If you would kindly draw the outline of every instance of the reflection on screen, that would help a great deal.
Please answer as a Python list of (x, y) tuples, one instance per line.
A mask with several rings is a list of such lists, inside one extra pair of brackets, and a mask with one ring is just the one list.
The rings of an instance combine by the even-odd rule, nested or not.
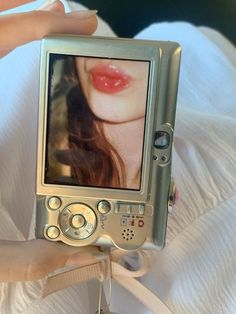
[(143, 61), (74, 56), (51, 54), (50, 58), (48, 96), (45, 183), (50, 184), (123, 189), (140, 190), (141, 185), (142, 161), (146, 110), (149, 67), (149, 61)]

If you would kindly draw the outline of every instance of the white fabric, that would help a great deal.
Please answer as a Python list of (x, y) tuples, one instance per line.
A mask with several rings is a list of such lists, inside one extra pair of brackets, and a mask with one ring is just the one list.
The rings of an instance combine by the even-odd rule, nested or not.
[[(143, 281), (147, 287), (151, 288), (170, 308), (175, 314), (194, 313), (205, 314), (236, 313), (236, 239), (234, 230), (236, 223), (236, 94), (236, 61), (235, 48), (218, 33), (206, 28), (196, 28), (188, 23), (155, 23), (136, 37), (163, 40), (173, 40), (179, 42), (183, 49), (176, 123), (173, 163), (173, 174), (180, 192), (180, 200), (168, 220), (167, 247), (160, 252), (151, 252), (152, 268)], [(26, 239), (33, 236), (31, 220), (34, 215), (35, 205), (34, 188), (38, 89), (39, 43), (35, 42), (17, 49), (0, 61), (0, 193), (1, 197), (0, 208), (0, 239)], [(42, 313), (63, 314), (67, 313), (94, 314), (96, 310), (98, 290), (95, 283), (77, 285), (54, 294), (43, 300), (37, 300), (43, 281), (32, 283), (0, 284), (0, 314), (38, 314)], [(113, 288), (111, 309), (120, 314), (146, 314), (151, 313), (137, 302), (134, 297), (114, 283)], [(103, 23), (98, 34), (113, 35), (108, 27)], [(81, 7), (73, 4), (73, 9)]]
[[(150, 260), (147, 252), (141, 250), (137, 252), (142, 256), (142, 261), (138, 270), (130, 270), (123, 266), (119, 263), (120, 259), (128, 254), (127, 252), (116, 249), (111, 251), (106, 260), (79, 268), (75, 268), (48, 277), (42, 290), (42, 296), (45, 297), (51, 294), (71, 286), (82, 282), (86, 282), (92, 279), (96, 279), (101, 281), (101, 287), (102, 287), (104, 280), (112, 280), (116, 282), (135, 296), (137, 300), (143, 304), (155, 314), (173, 314), (165, 304), (154, 294), (150, 290), (136, 279), (143, 276), (149, 271), (150, 265)], [(107, 309), (109, 307), (105, 303), (103, 309)], [(105, 300), (105, 298), (100, 298), (100, 300)]]

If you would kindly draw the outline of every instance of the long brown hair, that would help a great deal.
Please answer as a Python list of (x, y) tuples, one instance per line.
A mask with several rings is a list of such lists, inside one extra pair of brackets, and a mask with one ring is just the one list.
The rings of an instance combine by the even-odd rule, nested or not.
[[(67, 95), (65, 99), (67, 111), (67, 125), (68, 149), (62, 150), (57, 150), (55, 154), (57, 161), (69, 165), (71, 169), (71, 175), (76, 185), (87, 186), (117, 188), (126, 188), (125, 177), (125, 167), (122, 159), (116, 150), (105, 136), (103, 126), (103, 121), (96, 117), (90, 109), (82, 89), (79, 78), (79, 74), (77, 74), (75, 64), (75, 58), (66, 56), (64, 60), (64, 65), (62, 79), (54, 89), (53, 98), (54, 99), (60, 96), (61, 86), (65, 90)], [(71, 87), (64, 88), (69, 85)]]

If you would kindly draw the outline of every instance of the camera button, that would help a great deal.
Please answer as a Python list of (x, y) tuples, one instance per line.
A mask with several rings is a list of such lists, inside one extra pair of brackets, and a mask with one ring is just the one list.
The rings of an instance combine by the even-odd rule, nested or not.
[(58, 227), (54, 226), (50, 226), (47, 230), (46, 232), (47, 236), (51, 239), (55, 239), (59, 237), (60, 233), (60, 231)]
[(111, 209), (111, 205), (108, 201), (104, 200), (101, 201), (97, 204), (97, 208), (100, 213), (103, 214), (107, 214)]
[(116, 213), (123, 214), (130, 214), (131, 209), (131, 205), (130, 204), (122, 203), (117, 203), (116, 206), (116, 210), (115, 208)]
[(62, 203), (60, 198), (54, 196), (52, 197), (48, 200), (48, 203), (49, 209), (54, 210), (55, 210), (59, 209)]
[(144, 214), (145, 206), (144, 204), (126, 203), (117, 203), (116, 206), (116, 213), (123, 214), (137, 214), (142, 215)]
[(77, 229), (81, 228), (82, 227), (86, 224), (86, 220), (84, 216), (80, 214), (78, 214), (74, 215), (71, 219), (71, 227)]
[(63, 209), (59, 216), (59, 224), (62, 232), (65, 236), (70, 238), (74, 240), (80, 240), (85, 239), (89, 237), (93, 234), (95, 230), (97, 225), (97, 221), (96, 216), (93, 210), (88, 205), (81, 203), (72, 203)]
[(135, 214), (144, 215), (144, 211), (145, 207), (143, 204), (133, 204), (131, 208), (131, 214)]
[(178, 200), (179, 194), (174, 181), (172, 179), (170, 186), (169, 196), (168, 201), (168, 213), (171, 213), (176, 202)]
[(169, 147), (170, 141), (170, 135), (165, 131), (158, 131), (156, 132), (155, 133), (155, 137), (154, 144), (155, 148), (160, 149), (167, 149)]

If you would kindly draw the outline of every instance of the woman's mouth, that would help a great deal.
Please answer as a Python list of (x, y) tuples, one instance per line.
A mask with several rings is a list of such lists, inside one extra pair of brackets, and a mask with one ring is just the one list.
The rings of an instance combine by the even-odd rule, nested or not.
[(91, 69), (90, 72), (91, 81), (95, 89), (96, 89), (101, 92), (105, 93), (112, 94), (120, 92), (129, 87), (131, 79), (131, 77), (119, 69), (116, 65), (110, 64), (99, 64)]

